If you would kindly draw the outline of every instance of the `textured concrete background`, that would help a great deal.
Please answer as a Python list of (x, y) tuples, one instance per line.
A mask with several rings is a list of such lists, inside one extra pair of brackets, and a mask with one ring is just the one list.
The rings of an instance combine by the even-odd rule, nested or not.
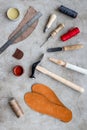
[[(9, 35), (17, 26), (23, 17), (27, 10), (29, 6), (33, 6), (37, 10), (42, 12), (43, 16), (41, 17), (38, 25), (34, 32), (25, 40), (17, 44), (10, 46), (4, 53), (0, 55), (0, 130), (45, 130), (86, 130), (87, 126), (87, 76), (78, 73), (73, 71), (71, 71), (56, 65), (48, 61), (48, 57), (53, 57), (58, 59), (62, 59), (71, 63), (78, 65), (82, 67), (87, 68), (87, 53), (86, 55), (87, 49), (87, 13), (87, 0), (71, 0), (73, 1), (67, 0), (13, 0), (4, 0), (6, 1), (0, 0), (0, 46), (2, 46), (7, 40)], [(24, 99), (24, 94), (29, 91), (31, 90), (31, 86), (35, 83), (43, 83), (53, 89), (56, 94), (67, 107), (71, 109), (73, 113), (73, 117), (72, 121), (68, 123), (64, 123), (56, 119), (49, 116), (40, 114), (32, 110), (25, 104)], [(58, 82), (36, 71), (36, 79), (34, 80), (30, 79), (29, 76), (30, 72), (31, 72), (30, 68), (33, 62), (37, 61), (37, 60), (39, 56), (42, 52), (46, 54), (45, 55), (41, 63), (40, 64), (46, 68), (59, 75), (81, 86), (85, 89), (85, 93), (81, 94)], [(51, 40), (42, 47), (44, 48), (40, 48), (40, 44), (41, 45), (48, 35), (48, 33), (44, 34), (43, 31), (44, 27), (49, 15), (55, 12), (57, 15), (57, 19), (50, 30), (49, 29), (49, 33), (60, 23), (64, 23), (66, 27), (56, 36), (56, 38)], [(84, 44), (84, 49), (76, 50), (76, 51), (53, 53), (49, 54), (45, 52), (48, 47), (54, 47), (72, 44), (79, 43), (79, 42), (83, 44)], [(17, 119), (15, 115), (10, 108), (8, 104), (8, 100), (12, 96), (16, 98), (22, 107), (25, 114), (23, 118)], [(73, 38), (66, 42), (61, 42), (59, 38), (61, 34), (65, 33), (69, 28), (74, 27), (72, 26), (77, 26), (80, 28), (81, 32), (79, 35)], [(20, 9), (21, 13), (20, 19), (18, 21), (14, 22), (10, 21), (6, 18), (5, 14), (6, 10), (10, 7), (16, 7)], [(73, 19), (58, 12), (57, 8), (62, 4), (75, 10), (79, 13), (78, 17), (75, 19)], [(25, 70), (25, 72), (22, 77), (17, 78), (13, 75), (11, 71), (12, 67), (17, 64), (19, 64), (23, 66)], [(23, 59), (19, 60), (13, 59), (12, 55), (16, 49), (17, 48), (21, 49), (24, 53), (24, 55)]]

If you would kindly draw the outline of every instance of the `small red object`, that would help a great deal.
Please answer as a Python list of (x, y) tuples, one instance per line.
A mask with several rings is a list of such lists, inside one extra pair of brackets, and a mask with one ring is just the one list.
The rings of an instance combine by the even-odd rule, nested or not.
[(21, 76), (22, 75), (24, 71), (22, 66), (18, 65), (14, 67), (13, 70), (13, 74), (16, 76)]
[(66, 33), (61, 36), (61, 40), (64, 41), (65, 41), (73, 37), (79, 33), (80, 33), (80, 31), (78, 27), (74, 27), (76, 28), (71, 29)]

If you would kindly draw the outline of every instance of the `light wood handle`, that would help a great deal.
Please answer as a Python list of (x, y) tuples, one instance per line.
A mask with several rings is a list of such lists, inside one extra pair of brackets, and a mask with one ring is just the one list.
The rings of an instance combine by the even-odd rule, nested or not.
[(58, 60), (54, 58), (49, 58), (50, 61), (54, 63), (59, 65), (63, 66), (67, 65), (65, 64), (67, 63), (62, 60)]
[(55, 20), (57, 16), (54, 14), (52, 14), (49, 19), (47, 26), (47, 28), (50, 28), (52, 24)]
[(66, 85), (75, 90), (80, 92), (84, 92), (84, 89), (81, 87), (63, 78), (55, 74), (40, 66), (37, 66), (36, 69), (37, 70), (43, 73), (43, 74), (47, 75), (56, 80)]
[(80, 73), (85, 74), (87, 75), (87, 69), (82, 68), (78, 66), (71, 64), (62, 60), (58, 60), (54, 58), (49, 58), (49, 60), (56, 64), (60, 65), (69, 69), (76, 71)]
[(64, 24), (59, 24), (57, 28), (51, 33), (51, 36), (54, 37), (58, 32), (62, 30), (65, 26)]
[(85, 47), (81, 44), (74, 44), (76, 45), (71, 45), (63, 47), (63, 49), (64, 51), (73, 50), (79, 49)]

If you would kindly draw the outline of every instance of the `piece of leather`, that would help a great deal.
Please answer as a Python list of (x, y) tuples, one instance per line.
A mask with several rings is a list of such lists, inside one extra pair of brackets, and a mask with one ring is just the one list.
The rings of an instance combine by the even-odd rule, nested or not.
[(58, 105), (62, 106), (66, 107), (65, 106), (56, 95), (53, 91), (52, 89), (47, 86), (43, 84), (34, 84), (32, 87), (32, 92), (35, 92), (43, 95), (49, 100), (54, 103)]
[(13, 57), (19, 60), (20, 58), (21, 60), (24, 54), (20, 49), (16, 49), (15, 53), (12, 55)]
[(31, 92), (30, 94), (29, 92), (25, 94), (24, 99), (26, 104), (34, 110), (43, 114), (46, 114), (55, 118), (57, 118), (62, 121), (65, 122), (69, 122), (72, 118), (72, 112), (68, 109), (65, 107), (55, 104), (51, 102), (44, 96), (38, 93)]
[[(28, 7), (30, 8), (28, 9), (26, 14), (25, 15), (23, 19), (17, 27), (10, 35), (8, 39), (9, 39), (17, 33), (29, 20), (34, 16), (36, 16), (34, 15), (38, 12), (32, 7)], [(27, 29), (21, 36), (16, 39), (14, 43), (20, 42), (21, 41), (25, 39), (33, 32), (36, 27), (38, 23), (38, 19), (33, 25), (32, 23), (32, 26)]]

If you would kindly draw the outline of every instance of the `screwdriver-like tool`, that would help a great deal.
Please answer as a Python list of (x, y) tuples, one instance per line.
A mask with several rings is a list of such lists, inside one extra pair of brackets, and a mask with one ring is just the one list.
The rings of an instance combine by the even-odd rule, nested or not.
[(74, 44), (76, 45), (71, 45), (60, 47), (55, 48), (51, 48), (47, 49), (47, 52), (51, 52), (64, 51), (70, 51), (80, 49), (84, 47), (82, 44)]
[(53, 13), (50, 17), (44, 30), (44, 32), (47, 32), (52, 25), (54, 21), (55, 21), (57, 16), (54, 14)]
[(39, 47), (42, 47), (50, 38), (54, 38), (57, 34), (58, 32), (62, 30), (65, 26), (64, 24), (59, 24), (57, 28), (51, 33), (44, 43), (41, 43), (43, 44)]

